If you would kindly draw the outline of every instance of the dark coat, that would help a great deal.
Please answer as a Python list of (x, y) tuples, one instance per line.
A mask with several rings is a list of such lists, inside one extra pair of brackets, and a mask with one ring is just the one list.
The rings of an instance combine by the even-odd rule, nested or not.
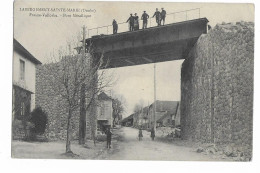
[(118, 27), (118, 25), (116, 21), (114, 20), (112, 23), (114, 29), (117, 29)]
[(151, 137), (155, 137), (155, 132), (152, 128), (151, 133)]
[(153, 16), (153, 17), (156, 16), (156, 19), (159, 19), (161, 14), (159, 11), (156, 11)]
[(130, 16), (126, 22), (128, 22), (133, 25), (134, 23), (134, 16)]
[(107, 134), (107, 140), (110, 140), (111, 141), (112, 134), (110, 130), (108, 130), (106, 134)]
[(161, 17), (165, 17), (166, 16), (166, 12), (167, 11), (163, 10), (161, 12)]
[(147, 21), (149, 17), (150, 16), (146, 13), (143, 13), (141, 19), (144, 21), (142, 22), (147, 22)]

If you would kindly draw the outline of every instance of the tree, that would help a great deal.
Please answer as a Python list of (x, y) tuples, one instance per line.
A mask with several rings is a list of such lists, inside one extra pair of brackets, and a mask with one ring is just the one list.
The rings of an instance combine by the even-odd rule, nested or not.
[[(69, 43), (69, 51), (63, 50), (59, 50), (58, 59), (53, 57), (51, 60), (55, 62), (48, 66), (48, 70), (51, 74), (50, 84), (57, 94), (58, 94), (65, 100), (67, 109), (67, 124), (66, 131), (67, 129), (66, 140), (66, 153), (73, 153), (71, 150), (71, 121), (73, 118), (73, 112), (82, 106), (85, 111), (91, 111), (95, 105), (97, 94), (107, 87), (111, 87), (113, 83), (113, 77), (106, 75), (105, 70), (99, 70), (106, 67), (108, 63), (103, 61), (103, 56), (95, 57), (95, 63), (93, 60), (94, 55), (90, 48), (88, 52), (79, 54), (72, 54), (70, 48), (73, 47)], [(96, 114), (91, 114), (90, 117), (91, 132), (92, 138), (95, 144), (95, 122), (94, 124)]]
[(134, 113), (136, 113), (140, 111), (141, 111), (144, 106), (144, 101), (143, 100), (139, 100), (139, 103), (135, 104), (134, 108), (133, 112), (134, 110)]
[(122, 102), (122, 100), (121, 102), (118, 98), (114, 98), (112, 101), (113, 115), (112, 113), (113, 117), (113, 127), (115, 126), (116, 120), (117, 119), (118, 121), (121, 117), (122, 119), (122, 113), (123, 113), (125, 109), (124, 110), (124, 106)]

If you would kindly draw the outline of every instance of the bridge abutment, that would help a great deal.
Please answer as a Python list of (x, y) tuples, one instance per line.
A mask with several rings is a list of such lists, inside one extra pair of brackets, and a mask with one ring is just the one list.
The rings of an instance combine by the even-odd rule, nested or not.
[(227, 144), (238, 145), (242, 147), (252, 146), (253, 102), (253, 91), (254, 35), (254, 23), (241, 22), (235, 24), (226, 24), (218, 25), (207, 34), (202, 35), (187, 56), (183, 62), (181, 76), (182, 80), (181, 85), (181, 114), (182, 136), (185, 139), (189, 139), (194, 141), (207, 142), (219, 144)]

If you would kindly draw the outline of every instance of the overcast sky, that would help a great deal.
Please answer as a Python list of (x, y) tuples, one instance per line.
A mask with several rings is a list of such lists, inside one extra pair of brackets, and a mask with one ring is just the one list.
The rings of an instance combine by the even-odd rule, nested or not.
[[(56, 51), (61, 47), (65, 46), (67, 41), (76, 36), (82, 29), (83, 24), (88, 28), (94, 28), (98, 26), (111, 25), (113, 19), (117, 19), (118, 23), (126, 21), (130, 13), (137, 13), (140, 17), (144, 9), (151, 16), (154, 12), (156, 8), (164, 7), (167, 13), (171, 13), (196, 8), (200, 8), (200, 17), (207, 17), (209, 24), (213, 27), (218, 23), (226, 22), (247, 21), (254, 21), (254, 6), (247, 4), (226, 4), (192, 3), (163, 3), (119, 2), (30, 2), (15, 2), (14, 13), (14, 37), (29, 51), (38, 59), (45, 64), (51, 52)], [(117, 83), (113, 89), (116, 93), (124, 96), (127, 102), (127, 108), (124, 117), (132, 113), (134, 105), (142, 99), (145, 105), (153, 103), (153, 64), (148, 65), (144, 65), (120, 68), (112, 70), (118, 79)], [(181, 65), (183, 60), (176, 61), (157, 63), (157, 99), (162, 100), (180, 100), (180, 73)], [(78, 14), (92, 15), (88, 18), (75, 17), (73, 18), (65, 17), (35, 17), (29, 16), (30, 13), (35, 14), (40, 14), (48, 12), (35, 12), (22, 11), (22, 8), (70, 8), (91, 9), (95, 12), (83, 12)], [(188, 14), (188, 19), (197, 18), (199, 11), (193, 11)], [(48, 13), (60, 15), (64, 14), (72, 14), (74, 13), (57, 12), (49, 12)], [(127, 29), (127, 25), (119, 25), (119, 30), (123, 31)], [(181, 20), (184, 14), (180, 14), (180, 16), (175, 15), (175, 20)], [(166, 21), (171, 22), (174, 18), (168, 15)], [(95, 34), (90, 32), (90, 35)]]

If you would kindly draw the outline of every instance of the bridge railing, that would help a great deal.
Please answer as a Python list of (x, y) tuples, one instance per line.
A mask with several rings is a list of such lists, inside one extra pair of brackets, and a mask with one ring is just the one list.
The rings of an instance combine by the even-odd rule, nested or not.
[[(165, 25), (179, 22), (196, 19), (200, 18), (200, 8), (196, 8), (192, 9), (181, 11), (171, 13), (167, 13), (166, 16), (165, 21)], [(107, 26), (102, 26), (94, 28), (91, 28), (87, 30), (87, 37), (89, 38), (96, 35), (108, 35), (113, 34), (113, 26), (111, 25), (105, 25)], [(117, 33), (120, 33), (129, 31), (129, 23), (125, 22), (120, 22), (122, 23), (118, 23), (118, 29)], [(147, 28), (152, 27), (154, 27), (158, 25), (154, 16), (154, 18), (153, 19), (151, 14), (147, 24)], [(143, 23), (142, 20), (139, 20), (139, 29), (143, 29), (142, 28)], [(141, 19), (141, 16), (139, 16), (139, 19)]]

